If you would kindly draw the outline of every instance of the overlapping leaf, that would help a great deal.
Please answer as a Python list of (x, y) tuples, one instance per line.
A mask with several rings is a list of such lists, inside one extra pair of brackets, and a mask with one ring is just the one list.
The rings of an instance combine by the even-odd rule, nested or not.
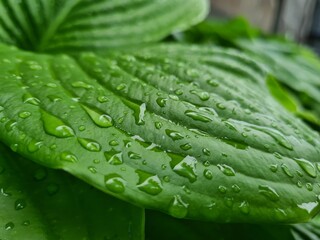
[(40, 240), (45, 239), (129, 239), (143, 239), (144, 231), (144, 210), (125, 203), (100, 192), (65, 173), (48, 169), (24, 159), (0, 145), (0, 200), (1, 206), (0, 225), (1, 229), (0, 234), (1, 239), (36, 239)]
[(0, 120), (1, 140), (21, 154), (48, 167), (61, 168), (102, 190), (120, 198), (144, 207), (158, 209), (176, 217), (213, 220), (223, 222), (235, 221), (256, 222), (294, 222), (307, 220), (318, 211), (319, 177), (317, 166), (320, 154), (319, 136), (275, 102), (265, 86), (265, 74), (254, 62), (237, 52), (213, 48), (183, 46), (179, 45), (160, 45), (125, 54), (121, 53), (103, 57), (88, 53), (81, 54), (76, 60), (66, 56), (37, 55), (2, 46), (0, 51), (3, 58), (0, 67), (0, 103), (1, 107)]
[(119, 0), (115, 1), (97, 0), (50, 0), (14, 1), (0, 0), (0, 41), (11, 45), (15, 45), (21, 48), (35, 51), (68, 52), (83, 50), (87, 49), (100, 51), (116, 47), (137, 45), (162, 39), (170, 33), (176, 31), (180, 31), (202, 20), (207, 13), (208, 9), (206, 0), (159, 0), (152, 1), (142, 0)]

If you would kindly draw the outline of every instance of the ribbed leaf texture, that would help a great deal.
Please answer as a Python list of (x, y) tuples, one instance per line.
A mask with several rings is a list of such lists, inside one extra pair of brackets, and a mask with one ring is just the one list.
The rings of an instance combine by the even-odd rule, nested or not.
[(97, 0), (34, 0), (30, 1), (24, 0), (20, 1), (16, 0), (12, 1), (4, 0), (0, 0), (0, 41), (11, 45), (15, 45), (21, 48), (35, 51), (56, 52), (69, 52), (83, 50), (95, 50), (99, 51), (117, 47), (132, 45), (136, 45), (159, 40), (165, 37), (170, 33), (176, 31), (180, 31), (202, 20), (206, 15), (208, 11), (208, 1), (204, 0), (156, 0), (152, 1), (144, 0), (119, 0), (115, 1)]
[(0, 224), (1, 227), (0, 234), (1, 239), (15, 240), (24, 239), (51, 240), (61, 239), (65, 240), (70, 239), (143, 239), (144, 233), (144, 210), (133, 206), (122, 201), (113, 198), (105, 194), (61, 171), (47, 169), (39, 165), (27, 160), (16, 154), (14, 154), (1, 144), (0, 147), (0, 203), (1, 207)]
[(0, 63), (0, 133), (0, 140), (22, 155), (46, 166), (65, 170), (106, 192), (137, 205), (162, 211), (176, 217), (228, 222), (293, 222), (306, 221), (319, 211), (319, 169), (320, 145), (319, 134), (311, 130), (277, 103), (269, 93), (265, 84), (266, 75), (255, 62), (235, 51), (216, 48), (176, 45), (167, 44), (147, 47), (136, 51), (115, 53), (103, 57), (88, 53), (81, 54), (77, 57), (38, 55), (2, 46), (0, 52), (2, 59)]

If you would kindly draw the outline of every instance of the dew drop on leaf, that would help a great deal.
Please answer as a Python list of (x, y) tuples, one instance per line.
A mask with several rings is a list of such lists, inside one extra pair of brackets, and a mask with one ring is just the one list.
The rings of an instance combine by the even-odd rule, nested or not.
[(168, 211), (171, 216), (178, 218), (184, 218), (188, 213), (188, 204), (183, 201), (180, 195), (175, 195), (171, 201)]
[(210, 156), (211, 153), (209, 149), (207, 148), (203, 148), (202, 151), (204, 155), (209, 156)]
[(140, 190), (148, 194), (153, 195), (158, 195), (163, 189), (163, 187), (161, 181), (157, 175), (154, 175), (140, 170), (136, 170), (136, 174), (137, 173), (139, 177), (139, 181), (137, 187)]
[(97, 142), (91, 139), (85, 138), (78, 138), (78, 141), (82, 147), (89, 151), (94, 152), (99, 152), (101, 149), (101, 145)]
[(118, 146), (119, 144), (119, 142), (115, 140), (111, 140), (110, 142), (109, 140), (109, 145), (112, 146)]
[(178, 132), (173, 130), (166, 129), (165, 131), (168, 136), (174, 141), (183, 139), (184, 138), (181, 134), (181, 133)]
[(27, 150), (31, 153), (33, 153), (37, 151), (43, 146), (43, 142), (41, 141), (31, 140), (29, 144), (27, 146)]
[(111, 151), (105, 151), (104, 154), (106, 159), (109, 164), (114, 165), (121, 165), (123, 162), (122, 154), (124, 154), (120, 151), (117, 151), (113, 149), (109, 150)]
[(213, 178), (213, 174), (212, 173), (209, 169), (205, 169), (203, 173), (204, 177), (209, 180), (211, 180)]
[(89, 166), (88, 169), (91, 173), (97, 173), (97, 171), (96, 167), (92, 166)]
[(235, 176), (235, 172), (233, 168), (225, 164), (218, 164), (217, 166), (221, 172), (227, 176)]
[(72, 128), (66, 125), (58, 118), (44, 111), (41, 111), (42, 119), (43, 124), (45, 132), (50, 135), (60, 138), (65, 138), (74, 136), (74, 132)]
[(190, 143), (185, 143), (187, 144), (180, 145), (180, 148), (185, 151), (190, 150), (192, 147)]
[(26, 206), (26, 201), (23, 199), (17, 199), (15, 202), (14, 206), (15, 210), (20, 210), (25, 208)]
[(12, 230), (14, 227), (15, 226), (13, 222), (9, 222), (7, 223), (6, 223), (4, 227), (6, 231), (7, 230)]
[(125, 191), (125, 186), (126, 182), (120, 175), (116, 174), (109, 174), (111, 175), (106, 175), (104, 178), (105, 185), (108, 190), (115, 193), (121, 193)]
[(94, 123), (98, 126), (102, 128), (107, 128), (113, 126), (113, 122), (112, 118), (108, 114), (104, 114), (98, 113), (98, 112), (91, 109), (85, 106), (83, 106), (83, 107), (90, 117)]
[(272, 188), (266, 185), (259, 185), (259, 193), (263, 195), (270, 200), (276, 202), (274, 201), (278, 201), (280, 198), (277, 192)]
[(196, 167), (197, 161), (194, 157), (190, 156), (183, 157), (179, 155), (173, 154), (169, 154), (171, 158), (170, 165), (174, 172), (183, 177), (184, 177), (188, 178), (190, 182), (195, 182), (197, 179)]
[(98, 96), (97, 99), (100, 103), (108, 102), (109, 101), (108, 97), (104, 96)]
[(155, 127), (156, 129), (160, 129), (162, 127), (162, 123), (160, 122), (155, 122)]
[(294, 159), (305, 172), (310, 176), (314, 178), (316, 178), (317, 174), (315, 166), (310, 162), (304, 159), (301, 158), (297, 159), (299, 158), (294, 158)]
[(233, 184), (235, 185), (232, 185), (232, 190), (237, 193), (239, 193), (241, 189), (240, 188), (237, 184)]
[(133, 152), (129, 151), (131, 152), (128, 152), (128, 157), (131, 159), (141, 159), (141, 155), (137, 153)]
[(63, 152), (60, 154), (60, 158), (62, 161), (71, 162), (69, 163), (74, 163), (78, 161), (78, 159), (75, 155), (70, 152)]
[(227, 189), (225, 186), (220, 185), (219, 187), (218, 185), (218, 189), (220, 193), (226, 193)]
[(224, 203), (227, 207), (231, 208), (233, 205), (233, 198), (231, 197), (225, 197), (224, 199)]
[(18, 116), (23, 119), (25, 119), (31, 116), (31, 113), (27, 111), (23, 111), (19, 113)]
[(17, 152), (19, 145), (16, 143), (12, 144), (11, 143), (10, 147), (13, 152)]
[(76, 88), (92, 89), (93, 87), (93, 86), (81, 81), (79, 81), (71, 83), (71, 86), (75, 88)]
[(185, 115), (196, 121), (206, 122), (210, 122), (211, 120), (210, 118), (201, 113), (190, 110), (186, 110), (188, 111), (185, 111)]
[(24, 103), (27, 103), (37, 106), (39, 105), (40, 101), (38, 98), (34, 97), (29, 93), (27, 93), (23, 95), (22, 99)]
[(277, 172), (278, 169), (278, 165), (276, 164), (274, 164), (270, 166), (270, 170), (273, 172)]
[(306, 183), (306, 186), (307, 190), (312, 191), (313, 189), (313, 187), (311, 183)]
[(158, 106), (163, 107), (167, 106), (166, 105), (167, 99), (166, 98), (162, 98), (160, 97), (156, 99), (156, 101), (158, 105)]
[(283, 171), (288, 177), (293, 178), (293, 175), (290, 171), (287, 165), (283, 163), (282, 165), (281, 163), (281, 167)]
[(242, 201), (239, 207), (239, 208), (241, 212), (242, 213), (246, 215), (249, 214), (250, 209), (249, 204), (247, 201), (243, 201), (243, 203)]

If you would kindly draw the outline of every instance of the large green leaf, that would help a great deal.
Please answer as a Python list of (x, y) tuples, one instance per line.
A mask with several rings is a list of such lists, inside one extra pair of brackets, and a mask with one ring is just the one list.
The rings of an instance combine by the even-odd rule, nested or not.
[(36, 51), (49, 51), (53, 52), (60, 51), (68, 52), (86, 49), (96, 49), (100, 51), (116, 47), (140, 44), (160, 40), (172, 32), (182, 30), (202, 20), (206, 15), (208, 11), (208, 0), (155, 0), (151, 1), (145, 0), (34, 0), (15, 0), (11, 1), (5, 0), (0, 0), (0, 41), (11, 45), (15, 45), (21, 48)]
[(65, 173), (55, 170), (50, 170), (22, 158), (0, 145), (0, 204), (1, 208), (0, 223), (0, 238), (4, 240), (37, 239), (37, 240), (48, 239), (67, 239), (143, 239), (144, 223), (144, 210), (118, 200), (113, 198), (70, 176)]
[(112, 56), (100, 57), (90, 53), (83, 53), (75, 60), (67, 56), (37, 55), (2, 46), (0, 52), (2, 59), (0, 63), (0, 139), (20, 154), (49, 167), (64, 169), (96, 187), (117, 197), (144, 207), (161, 210), (179, 218), (205, 219), (223, 222), (235, 221), (256, 222), (291, 222), (306, 221), (319, 210), (318, 195), (320, 191), (318, 165), (320, 150), (319, 136), (272, 99), (265, 85), (265, 74), (254, 62), (236, 52), (212, 48), (171, 45), (161, 45), (138, 50), (129, 54), (121, 53)]

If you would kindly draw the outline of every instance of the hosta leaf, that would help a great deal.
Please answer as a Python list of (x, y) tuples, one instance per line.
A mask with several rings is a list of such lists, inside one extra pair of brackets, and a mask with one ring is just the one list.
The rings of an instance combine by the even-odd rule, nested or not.
[(39, 51), (49, 51), (53, 52), (60, 51), (68, 52), (86, 49), (96, 49), (100, 51), (116, 47), (140, 44), (160, 40), (172, 32), (182, 30), (200, 21), (206, 16), (208, 9), (208, 2), (205, 0), (156, 0), (152, 1), (142, 0), (43, 0), (34, 0), (30, 1), (26, 0), (12, 0), (14, 1), (0, 0), (0, 41), (12, 45), (25, 49)]
[(24, 159), (0, 145), (0, 203), (1, 207), (0, 224), (0, 238), (4, 240), (9, 239), (13, 240), (18, 239), (75, 239), (143, 239), (144, 223), (144, 214), (143, 210), (113, 198), (96, 190), (90, 186), (60, 171), (48, 169)]
[(237, 52), (215, 48), (175, 45), (161, 45), (140, 49), (135, 52), (114, 54), (103, 58), (86, 52), (75, 59), (65, 56), (37, 55), (2, 46), (0, 52), (3, 58), (0, 67), (0, 107), (0, 139), (26, 157), (49, 167), (64, 169), (100, 189), (113, 195), (141, 206), (160, 210), (179, 218), (203, 219), (224, 222), (236, 221), (255, 222), (289, 222), (306, 221), (318, 211), (319, 177), (318, 163), (320, 154), (319, 136), (277, 103), (270, 94), (265, 84), (265, 73), (251, 60)]

